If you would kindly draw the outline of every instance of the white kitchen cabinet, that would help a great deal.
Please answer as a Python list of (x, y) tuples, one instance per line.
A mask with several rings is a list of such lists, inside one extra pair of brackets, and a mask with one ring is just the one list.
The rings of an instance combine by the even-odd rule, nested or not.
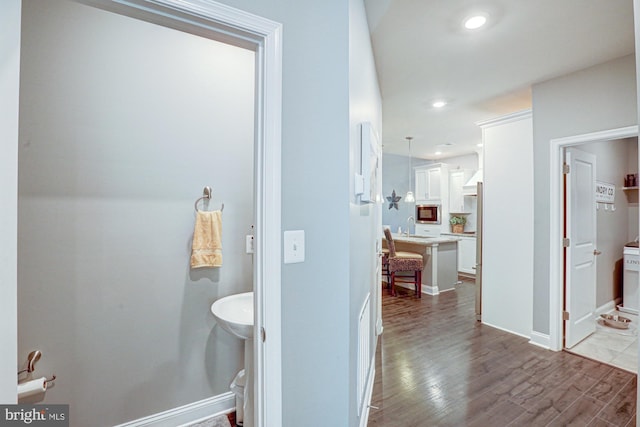
[(442, 168), (440, 167), (435, 168), (427, 169), (427, 195), (426, 200), (441, 200), (443, 195), (442, 188), (441, 189), (442, 181)]
[(450, 212), (464, 212), (464, 198), (462, 192), (462, 187), (464, 184), (464, 172), (461, 170), (455, 170), (450, 172), (449, 181), (450, 188), (449, 199), (449, 208)]
[(476, 259), (476, 236), (460, 236), (460, 240), (458, 243), (458, 271), (461, 273), (475, 275), (476, 271), (475, 269)]
[(427, 173), (426, 169), (415, 169), (415, 199), (418, 201), (422, 200), (426, 200), (427, 190)]
[(415, 197), (417, 201), (441, 201), (448, 196), (449, 190), (449, 178), (447, 165), (443, 164), (434, 164), (415, 168)]
[(442, 228), (441, 225), (433, 224), (415, 224), (415, 234), (419, 236), (430, 237), (440, 237)]
[(460, 213), (469, 211), (465, 209), (465, 203), (463, 189), (464, 184), (471, 178), (471, 171), (464, 169), (458, 169), (450, 172), (449, 179), (449, 212)]

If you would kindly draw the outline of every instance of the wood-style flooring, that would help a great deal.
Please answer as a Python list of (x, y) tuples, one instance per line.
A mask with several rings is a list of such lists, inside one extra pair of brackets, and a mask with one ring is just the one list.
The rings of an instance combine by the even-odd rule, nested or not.
[(453, 290), (434, 297), (415, 298), (412, 291), (400, 289), (398, 297), (391, 297), (383, 290), (383, 318), (384, 332), (379, 338), (376, 359), (376, 375), (371, 405), (380, 409), (370, 409), (369, 426), (456, 426), (500, 427), (505, 426), (636, 426), (636, 376), (628, 372), (566, 352), (554, 352), (529, 344), (527, 339), (475, 322), (474, 303), (474, 283), (465, 281)]

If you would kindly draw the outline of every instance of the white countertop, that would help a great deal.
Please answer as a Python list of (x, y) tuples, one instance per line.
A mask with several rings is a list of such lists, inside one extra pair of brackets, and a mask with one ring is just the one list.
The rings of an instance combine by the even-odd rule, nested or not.
[(460, 241), (460, 237), (455, 237), (452, 235), (443, 235), (440, 237), (424, 237), (411, 235), (408, 237), (403, 234), (392, 233), (393, 239), (396, 241), (401, 242), (418, 244), (426, 246), (431, 246), (436, 244), (451, 243)]
[(465, 232), (463, 233), (442, 233), (442, 235), (452, 236), (463, 237), (476, 237), (476, 232)]

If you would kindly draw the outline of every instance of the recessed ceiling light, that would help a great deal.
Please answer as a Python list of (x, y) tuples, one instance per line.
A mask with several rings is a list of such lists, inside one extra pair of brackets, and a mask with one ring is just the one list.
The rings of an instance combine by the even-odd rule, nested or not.
[(468, 18), (464, 21), (464, 26), (466, 29), (473, 30), (477, 29), (485, 25), (487, 21), (487, 17), (485, 15), (479, 14), (475, 15)]
[(433, 102), (432, 106), (435, 108), (440, 108), (444, 107), (447, 103), (446, 102), (442, 100), (438, 100), (438, 101)]
[(479, 143), (478, 142), (477, 147), (483, 147), (483, 143)]
[(439, 155), (443, 153), (441, 151), (437, 151), (436, 150), (435, 155)]

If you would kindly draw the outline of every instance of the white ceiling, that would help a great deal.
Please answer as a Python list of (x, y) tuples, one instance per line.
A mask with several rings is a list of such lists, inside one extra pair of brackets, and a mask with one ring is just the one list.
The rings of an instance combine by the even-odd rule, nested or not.
[[(474, 152), (481, 141), (481, 133), (476, 122), (531, 107), (531, 85), (629, 54), (634, 53), (633, 0), (365, 0), (377, 71), (383, 100), (383, 122), (382, 137), (384, 152), (408, 155), (406, 136), (413, 136), (412, 151), (414, 157), (434, 159)], [(489, 13), (488, 25), (474, 32), (464, 29), (462, 19), (475, 10)], [(450, 104), (439, 110), (430, 106), (434, 99), (444, 98)], [(442, 155), (434, 155), (437, 150), (443, 151)]]

